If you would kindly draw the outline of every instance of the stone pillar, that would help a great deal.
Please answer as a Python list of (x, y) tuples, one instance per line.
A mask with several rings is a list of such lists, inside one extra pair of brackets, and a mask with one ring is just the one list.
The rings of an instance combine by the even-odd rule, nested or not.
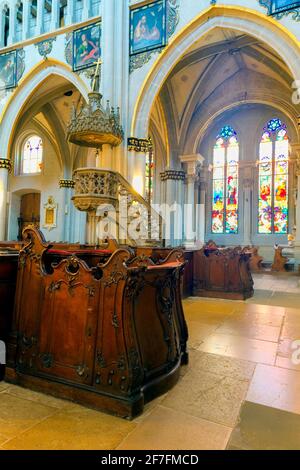
[(6, 228), (7, 204), (7, 200), (8, 178), (8, 173), (11, 169), (11, 164), (10, 160), (1, 158), (0, 161), (0, 240), (5, 240)]
[(31, 0), (23, 0), (23, 16), (22, 35), (22, 39), (23, 41), (27, 39), (29, 35), (29, 24), (30, 12)]
[(197, 244), (199, 248), (203, 246), (205, 244), (206, 222), (206, 200), (207, 186), (207, 182), (201, 177), (200, 181), (199, 190), (199, 202), (197, 211), (196, 216), (197, 238)]
[(82, 17), (82, 21), (84, 21), (88, 19), (90, 15), (90, 0), (83, 0), (83, 6)]
[(52, 0), (52, 9), (51, 16), (50, 31), (53, 31), (59, 28), (59, 21), (60, 5), (60, 1), (58, 0)]
[(146, 159), (147, 147), (142, 147), (137, 140), (136, 144), (129, 145), (128, 150), (128, 178), (129, 182), (138, 193), (145, 197), (145, 188), (146, 166)]
[(252, 224), (252, 198), (253, 182), (253, 178), (243, 178), (243, 201), (244, 223), (244, 235), (243, 246), (252, 246), (251, 232)]
[(102, 166), (103, 162), (103, 151), (102, 146), (101, 149), (100, 147), (96, 153), (96, 168), (100, 169), (104, 167)]
[(87, 167), (90, 168), (95, 168), (96, 166), (96, 150), (91, 148), (88, 149), (87, 158)]
[(63, 192), (64, 194), (63, 200), (64, 202), (64, 241), (66, 241), (70, 242), (71, 240), (71, 221), (73, 208), (72, 199), (74, 186), (75, 184), (73, 180), (63, 179), (59, 181), (59, 186)]
[(187, 175), (187, 183), (185, 203), (184, 229), (185, 237), (185, 245), (187, 249), (197, 248), (200, 243), (201, 245), (201, 240), (197, 239), (199, 235), (198, 227), (195, 225), (200, 223), (196, 216), (198, 209), (198, 198), (195, 197), (195, 186), (196, 182), (199, 183), (200, 172), (204, 162), (204, 157), (199, 154), (193, 155), (185, 155), (180, 157), (180, 161), (185, 167)]
[(4, 8), (1, 8), (0, 13), (0, 48), (4, 47), (4, 39), (5, 21), (5, 15)]
[(66, 20), (66, 25), (68, 25), (73, 24), (74, 20), (74, 9), (75, 1), (72, 1), (68, 0), (67, 3), (67, 8), (66, 17), (65, 22)]
[(10, 45), (14, 43), (15, 42), (16, 26), (16, 17), (17, 11), (16, 2), (14, 1), (12, 1), (9, 10), (9, 28), (8, 45)]
[(87, 234), (86, 239), (87, 237), (87, 243), (91, 245), (97, 245), (97, 228), (98, 218), (95, 211), (92, 211), (87, 213)]
[(114, 64), (114, 27), (116, 19), (115, 14), (115, 0), (102, 0), (102, 58), (103, 62), (102, 69), (101, 92), (107, 101), (108, 99), (113, 106), (114, 103), (114, 87), (115, 83)]
[(184, 202), (184, 183), (186, 175), (184, 171), (178, 170), (168, 169), (161, 174), (162, 188), (160, 212), (163, 218), (164, 223), (163, 232), (163, 237), (167, 246), (177, 246), (182, 245), (183, 240)]
[(36, 28), (35, 35), (38, 36), (42, 34), (43, 30), (43, 21), (44, 5), (44, 1), (46, 0), (37, 0), (37, 11)]
[(289, 233), (295, 235), (294, 246), (294, 255), (296, 264), (295, 268), (299, 270), (300, 262), (300, 142), (295, 144), (291, 144), (290, 149), (290, 159), (293, 163), (294, 187), (294, 201), (295, 207), (294, 218), (294, 227), (289, 226)]
[(102, 146), (100, 168), (110, 170), (114, 170), (113, 150), (112, 146), (107, 144), (106, 144)]

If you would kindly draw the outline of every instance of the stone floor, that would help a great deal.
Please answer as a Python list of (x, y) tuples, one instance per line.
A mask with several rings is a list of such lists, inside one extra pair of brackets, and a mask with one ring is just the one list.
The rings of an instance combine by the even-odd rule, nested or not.
[(131, 422), (113, 417), (64, 401), (26, 390), (4, 383), (0, 383), (0, 449), (135, 449), (173, 450), (228, 449), (300, 449), (300, 356), (294, 348), (300, 347), (300, 294), (299, 277), (291, 275), (264, 275), (255, 276), (255, 297), (245, 302), (191, 298), (183, 302), (190, 332), (190, 365), (182, 369), (181, 380), (176, 387), (164, 396), (147, 405), (145, 414)]

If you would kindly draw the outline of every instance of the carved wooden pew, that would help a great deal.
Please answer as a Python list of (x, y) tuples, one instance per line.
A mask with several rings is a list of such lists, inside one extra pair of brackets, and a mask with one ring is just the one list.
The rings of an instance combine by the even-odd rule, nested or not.
[(194, 296), (207, 297), (230, 299), (235, 300), (244, 300), (253, 296), (254, 292), (253, 287), (253, 281), (249, 267), (249, 255), (244, 253), (241, 248), (229, 249), (231, 248), (219, 249), (214, 246), (209, 245), (194, 253)]
[(252, 247), (248, 246), (243, 248), (243, 253), (247, 254), (245, 255), (250, 255), (249, 262), (250, 271), (254, 273), (258, 273), (262, 271), (263, 269), (262, 265), (263, 259), (264, 258), (260, 256), (258, 252), (259, 247)]
[(158, 264), (144, 257), (134, 257), (131, 250), (119, 249), (112, 253), (108, 250), (94, 253), (98, 260), (93, 259), (90, 267), (87, 262), (92, 253), (64, 254), (61, 259), (45, 241), (41, 233), (32, 227), (23, 230), (24, 244), (20, 254), (13, 326), (8, 344), (8, 357), (5, 380), (36, 390), (45, 392), (124, 417), (132, 417), (141, 413), (145, 402), (164, 392), (178, 380), (181, 362), (187, 362), (186, 344), (187, 330), (182, 309), (179, 285), (184, 265), (182, 252), (176, 250)]
[(271, 270), (273, 272), (286, 272), (286, 263), (290, 260), (285, 256), (283, 256), (283, 247), (281, 247), (277, 245), (275, 245), (274, 250), (275, 248), (274, 258)]
[[(8, 247), (0, 248), (0, 340), (7, 343), (8, 338), (12, 323), (14, 299), (16, 283), (18, 260), (18, 252)], [(0, 380), (2, 380), (4, 375), (4, 364), (0, 364)]]

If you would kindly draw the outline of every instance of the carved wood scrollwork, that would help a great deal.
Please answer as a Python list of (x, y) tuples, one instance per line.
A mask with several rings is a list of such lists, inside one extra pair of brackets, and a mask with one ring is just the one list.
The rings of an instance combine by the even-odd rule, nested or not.
[(79, 377), (84, 378), (88, 378), (89, 376), (89, 371), (88, 367), (84, 364), (83, 365), (79, 365), (76, 369), (76, 371)]
[(53, 366), (54, 360), (53, 355), (49, 353), (46, 353), (41, 355), (41, 360), (43, 367), (49, 369)]

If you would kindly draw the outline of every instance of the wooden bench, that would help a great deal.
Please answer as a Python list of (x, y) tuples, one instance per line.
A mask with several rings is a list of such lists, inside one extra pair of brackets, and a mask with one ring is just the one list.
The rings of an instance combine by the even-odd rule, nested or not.
[(194, 295), (202, 297), (222, 298), (236, 300), (244, 300), (253, 296), (254, 292), (253, 287), (253, 281), (249, 267), (249, 261), (250, 255), (244, 253), (242, 249), (238, 247), (234, 249), (226, 248), (222, 249), (215, 247), (211, 244), (194, 253)]

